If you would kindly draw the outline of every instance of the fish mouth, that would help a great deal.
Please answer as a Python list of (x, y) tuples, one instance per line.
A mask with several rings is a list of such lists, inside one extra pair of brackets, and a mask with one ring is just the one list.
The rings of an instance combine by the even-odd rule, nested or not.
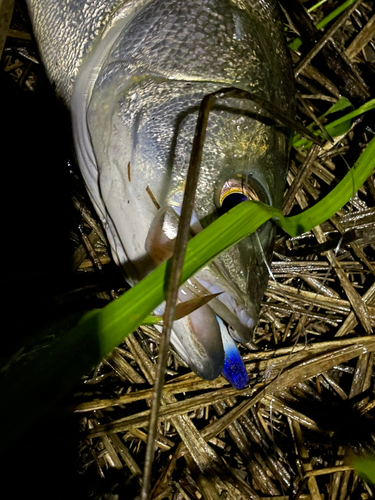
[[(248, 383), (248, 377), (236, 343), (243, 343), (253, 350), (257, 347), (252, 343), (254, 330), (256, 326), (259, 312), (247, 296), (246, 290), (238, 288), (235, 283), (236, 277), (224, 277), (231, 266), (219, 258), (197, 273), (180, 287), (178, 298), (181, 303), (216, 295), (203, 305), (187, 315), (173, 322), (171, 337), (171, 344), (183, 360), (203, 379), (212, 380), (223, 374), (234, 387), (241, 389)], [(177, 209), (167, 206), (157, 212), (152, 222), (145, 243), (145, 249), (157, 265), (172, 256), (177, 233), (180, 214)], [(191, 223), (192, 235), (203, 230), (194, 212)], [(163, 314), (163, 307), (156, 309), (156, 314)], [(247, 303), (241, 300), (241, 297), (248, 298)], [(247, 267), (242, 265), (244, 273)], [(226, 260), (231, 260), (229, 253)]]
[(243, 389), (248, 383), (248, 376), (238, 348), (236, 342), (244, 344), (253, 349), (256, 349), (252, 342), (253, 334), (257, 321), (257, 315), (248, 313), (244, 304), (235, 299), (233, 295), (206, 280), (203, 272), (203, 277), (198, 273), (181, 287), (179, 293), (179, 300), (183, 302), (196, 298), (218, 293), (219, 295), (203, 306), (181, 319), (174, 321), (171, 339), (171, 344), (184, 361), (202, 378), (206, 380), (213, 380), (221, 374), (237, 389)]
[(258, 318), (258, 314), (254, 307), (249, 315), (245, 305), (228, 292), (211, 283), (198, 274), (196, 276), (188, 280), (186, 286), (194, 292), (198, 296), (202, 296), (210, 294), (219, 294), (217, 298), (212, 299), (208, 304), (215, 312), (219, 316), (231, 327), (232, 331), (231, 336), (238, 342), (246, 344), (253, 340), (254, 330), (256, 326)]

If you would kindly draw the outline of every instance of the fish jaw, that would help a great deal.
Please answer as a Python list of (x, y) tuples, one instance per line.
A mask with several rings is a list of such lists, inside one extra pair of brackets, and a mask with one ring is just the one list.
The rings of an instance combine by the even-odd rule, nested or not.
[[(221, 374), (224, 364), (224, 351), (220, 326), (217, 320), (216, 315), (209, 305), (204, 305), (186, 316), (178, 320), (173, 322), (173, 334), (170, 341), (177, 351), (194, 371), (203, 378), (207, 380), (212, 380), (216, 378)], [(186, 286), (181, 286), (179, 292), (179, 301), (185, 302), (196, 297)]]
[[(225, 280), (218, 270), (217, 266), (214, 262), (204, 270), (198, 273), (195, 278), (190, 279), (179, 289), (179, 303), (205, 298), (209, 293), (207, 287), (216, 291), (221, 297), (212, 298), (208, 304), (202, 306), (179, 320), (174, 321), (171, 337), (171, 344), (183, 359), (198, 375), (207, 380), (213, 380), (222, 373), (235, 387), (240, 388), (247, 384), (248, 376), (233, 338), (239, 342), (249, 342), (252, 337), (256, 314), (250, 316), (242, 304), (237, 304), (234, 298), (227, 292), (220, 290), (211, 283), (205, 282), (204, 277), (210, 279), (215, 271), (218, 278), (219, 283), (224, 283), (224, 288), (229, 289)], [(159, 210), (150, 227), (146, 241), (146, 249), (157, 265), (173, 255), (175, 241), (177, 236), (180, 210), (176, 206), (175, 210), (168, 206)], [(193, 235), (202, 229), (193, 212), (190, 229)], [(156, 311), (157, 315), (162, 315), (164, 311), (163, 306)]]
[[(248, 376), (244, 364), (232, 334), (227, 325), (215, 312), (210, 303), (200, 307), (191, 313), (178, 320), (173, 322), (171, 334), (171, 343), (174, 349), (190, 368), (205, 380), (215, 380), (221, 373), (235, 388), (242, 389), (248, 384)], [(186, 284), (181, 286), (179, 292), (179, 303), (196, 298), (196, 288), (192, 291), (190, 279)], [(159, 315), (164, 315), (164, 303), (154, 311)], [(157, 327), (160, 331), (162, 327)]]
[[(256, 288), (257, 296), (253, 296), (254, 304), (251, 300), (241, 301), (241, 294), (236, 291), (230, 281), (225, 279), (219, 269), (220, 265), (217, 259), (180, 287), (179, 296), (179, 302), (186, 302), (212, 294), (220, 295), (212, 299), (207, 304), (173, 323), (171, 338), (171, 344), (182, 358), (198, 375), (207, 380), (215, 379), (221, 372), (236, 388), (242, 388), (247, 384), (248, 378), (247, 373), (234, 340), (250, 345), (257, 321), (258, 311), (254, 305), (259, 303), (264, 291), (262, 287), (266, 282), (267, 274), (263, 275), (263, 281), (258, 279)], [(175, 240), (177, 236), (179, 216), (171, 207), (159, 211), (150, 227), (149, 234), (146, 240), (146, 246), (157, 264), (173, 255)], [(261, 241), (260, 237), (255, 239), (256, 244), (252, 251), (257, 250)], [(156, 313), (161, 316), (165, 310), (161, 307), (157, 309)], [(246, 261), (246, 270), (249, 266), (249, 258), (252, 252), (248, 252), (248, 257)], [(263, 250), (259, 254), (259, 259), (265, 258)], [(193, 214), (192, 223), (196, 229), (195, 217)], [(258, 267), (265, 263), (260, 260)], [(228, 255), (230, 261), (232, 255)], [(254, 278), (254, 273), (250, 276)]]

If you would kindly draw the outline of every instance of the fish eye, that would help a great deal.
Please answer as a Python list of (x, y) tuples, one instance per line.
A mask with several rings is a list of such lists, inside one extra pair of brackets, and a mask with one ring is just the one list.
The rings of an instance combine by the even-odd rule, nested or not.
[(232, 179), (225, 182), (221, 190), (219, 200), (219, 212), (222, 214), (227, 212), (242, 202), (250, 200), (259, 201), (266, 203), (269, 202), (265, 191), (259, 183), (253, 179), (244, 181), (246, 180), (242, 178)]

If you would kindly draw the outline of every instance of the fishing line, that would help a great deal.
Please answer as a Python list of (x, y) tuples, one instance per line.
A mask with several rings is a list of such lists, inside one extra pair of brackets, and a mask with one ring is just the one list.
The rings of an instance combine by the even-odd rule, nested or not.
[(353, 212), (353, 203), (352, 199), (354, 198), (356, 193), (355, 186), (355, 181), (353, 171), (352, 169), (346, 160), (344, 156), (344, 155), (341, 154), (339, 155), (344, 162), (347, 168), (349, 174), (350, 173), (351, 174), (352, 184), (352, 197), (350, 201), (349, 212)]
[[(293, 305), (286, 296), (283, 291), (276, 279), (271, 269), (265, 256), (258, 232), (256, 230), (255, 237), (264, 263), (267, 269), (269, 274), (282, 295), (289, 306), (292, 314), (297, 314), (297, 312)], [(277, 380), (283, 372), (289, 361), (299, 340), (302, 333), (305, 333), (305, 349), (307, 346), (307, 341), (306, 330), (304, 325), (302, 325), (302, 329), (297, 333), (296, 339), (288, 356), (276, 377), (275, 376), (275, 380)], [(270, 427), (271, 429), (272, 443), (275, 448), (275, 439), (273, 425), (273, 404), (272, 395), (271, 395), (269, 411), (270, 411)], [(283, 489), (282, 483), (280, 483), (282, 488)], [(272, 371), (272, 364), (271, 369)]]
[[(269, 274), (274, 282), (276, 286), (279, 290), (285, 301), (289, 306), (291, 310), (290, 312), (296, 315), (300, 315), (300, 313), (295, 309), (293, 305), (285, 294), (283, 290), (277, 281), (273, 273), (271, 268), (268, 263), (263, 250), (258, 233), (255, 231), (255, 235), (262, 257), (263, 261), (266, 267)], [(295, 343), (293, 349), (298, 342), (301, 332), (299, 332)], [(293, 350), (292, 350), (289, 355), (285, 363), (289, 362), (289, 359), (292, 354)], [(278, 376), (280, 375), (283, 370), (281, 370)], [(302, 330), (305, 331), (305, 329)], [(305, 343), (307, 346), (306, 342)]]
[[(315, 300), (319, 295), (320, 294), (324, 295), (322, 291), (324, 284), (328, 281), (328, 277), (332, 270), (334, 266), (334, 259), (331, 259), (333, 260), (329, 262), (329, 266), (327, 271), (322, 281), (319, 286), (318, 290), (315, 296)], [(340, 249), (342, 243), (344, 238), (344, 235), (342, 234), (335, 248), (334, 253), (334, 257), (336, 258)]]

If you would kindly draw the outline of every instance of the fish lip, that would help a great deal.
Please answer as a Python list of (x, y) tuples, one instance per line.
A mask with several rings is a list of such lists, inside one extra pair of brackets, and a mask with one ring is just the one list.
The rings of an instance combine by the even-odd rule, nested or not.
[[(200, 289), (206, 292), (221, 294), (206, 305), (212, 308), (219, 317), (229, 326), (228, 330), (233, 339), (244, 344), (252, 343), (254, 333), (258, 320), (258, 314), (255, 310), (251, 315), (247, 310), (246, 305), (231, 293), (226, 290), (220, 288), (206, 279), (201, 277), (199, 273), (186, 282), (194, 288), (190, 288), (194, 294), (194, 289)], [(215, 303), (217, 301), (223, 304), (224, 308), (218, 310)], [(225, 313), (225, 308), (229, 310), (230, 314)]]
[(171, 340), (171, 344), (183, 361), (201, 377), (205, 380), (215, 380), (221, 374), (223, 367), (219, 364), (212, 363), (212, 362), (208, 365), (203, 366), (201, 363), (197, 363), (196, 359), (192, 359), (189, 355), (184, 346), (178, 338), (174, 333), (172, 329)]
[[(220, 375), (223, 369), (225, 359), (225, 355), (220, 326), (217, 320), (217, 316), (207, 304), (205, 304), (179, 319), (174, 320), (172, 327), (171, 338), (171, 344), (187, 365), (197, 373), (202, 378), (206, 380), (214, 380)], [(187, 289), (183, 284), (179, 292), (179, 301), (183, 303), (195, 297), (191, 290)], [(165, 302), (156, 309), (157, 314), (162, 314), (165, 307)]]

